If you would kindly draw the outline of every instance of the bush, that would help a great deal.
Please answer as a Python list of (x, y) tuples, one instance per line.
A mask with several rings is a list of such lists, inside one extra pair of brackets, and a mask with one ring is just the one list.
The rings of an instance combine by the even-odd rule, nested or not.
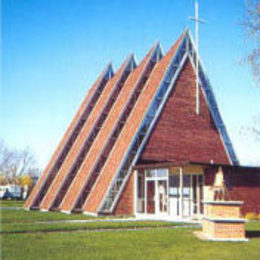
[(259, 217), (256, 213), (250, 212), (246, 214), (245, 217), (247, 220), (258, 220), (259, 218)]

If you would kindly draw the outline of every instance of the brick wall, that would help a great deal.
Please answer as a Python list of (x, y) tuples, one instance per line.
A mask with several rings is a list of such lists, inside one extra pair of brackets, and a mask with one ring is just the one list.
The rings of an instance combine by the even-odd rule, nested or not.
[(244, 201), (244, 203), (241, 207), (241, 213), (244, 215), (249, 212), (254, 212), (260, 214), (260, 171), (259, 173), (253, 172), (255, 171), (241, 170), (240, 170), (232, 172), (229, 176), (229, 179), (231, 179), (231, 185), (230, 189), (231, 197), (234, 200), (240, 200)]
[(213, 217), (220, 217), (237, 218), (239, 215), (240, 217), (240, 212), (239, 207), (234, 207), (230, 205), (205, 205), (204, 211), (205, 209), (205, 215)]
[(234, 238), (239, 239), (243, 239), (245, 238), (245, 234), (244, 223), (227, 223), (219, 222), (219, 223), (207, 221), (203, 221), (203, 231), (207, 233), (210, 237), (217, 239), (225, 239), (223, 238), (230, 239), (228, 238), (232, 239)]
[(113, 214), (118, 215), (132, 215), (134, 212), (133, 206), (134, 200), (134, 173), (132, 173), (127, 182), (125, 186), (121, 196), (116, 206)]
[[(229, 199), (243, 201), (244, 203), (240, 209), (242, 216), (249, 212), (254, 212), (260, 215), (260, 171), (255, 169), (243, 168), (234, 167), (234, 168), (223, 167), (224, 176), (226, 184), (228, 189), (229, 195)], [(217, 169), (213, 167), (205, 170), (205, 186), (209, 186), (213, 185), (215, 173)]]
[(205, 209), (205, 213), (203, 221), (203, 233), (209, 237), (215, 239), (245, 239), (245, 225), (244, 220), (239, 220), (240, 210), (240, 205), (234, 204), (227, 204), (224, 202), (219, 202), (218, 204), (214, 203), (215, 204), (204, 204)]
[(199, 116), (195, 114), (195, 77), (193, 69), (189, 61), (187, 61), (181, 73), (174, 90), (172, 92), (160, 116), (144, 149), (139, 161), (140, 162), (144, 160), (159, 161), (181, 160), (183, 159), (191, 161), (209, 162), (213, 159), (215, 163), (229, 163), (224, 147), (210, 113), (203, 94), (200, 89), (200, 110), (201, 112)]

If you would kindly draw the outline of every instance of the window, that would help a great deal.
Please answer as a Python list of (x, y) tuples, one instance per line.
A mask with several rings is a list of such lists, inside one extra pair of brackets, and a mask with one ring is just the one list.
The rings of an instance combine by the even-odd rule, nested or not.
[(137, 192), (137, 212), (140, 213), (144, 213), (145, 203), (145, 185), (144, 181), (145, 181), (144, 177), (144, 173), (138, 173), (138, 177)]
[(146, 177), (156, 177), (156, 170), (154, 169), (150, 169), (146, 171)]
[(157, 177), (167, 177), (168, 175), (168, 169), (157, 169)]

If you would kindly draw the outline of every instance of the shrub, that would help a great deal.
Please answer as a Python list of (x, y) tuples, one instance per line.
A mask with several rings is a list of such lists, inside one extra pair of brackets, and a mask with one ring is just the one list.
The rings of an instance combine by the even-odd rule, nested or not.
[(250, 212), (246, 214), (245, 217), (247, 220), (258, 220), (259, 218), (259, 217), (256, 213)]

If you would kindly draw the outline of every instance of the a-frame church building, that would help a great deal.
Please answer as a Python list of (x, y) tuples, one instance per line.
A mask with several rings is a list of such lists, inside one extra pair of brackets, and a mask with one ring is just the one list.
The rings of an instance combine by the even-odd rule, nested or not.
[(251, 212), (260, 213), (260, 168), (240, 166), (219, 111), (209, 80), (200, 60), (198, 65), (199, 83), (199, 113), (196, 113), (196, 92), (195, 81), (196, 53), (193, 41), (189, 31), (185, 30), (167, 53), (163, 54), (160, 44), (155, 44), (138, 66), (133, 55), (129, 56), (115, 73), (110, 63), (104, 70), (90, 89), (43, 173), (25, 203), (25, 209), (38, 209), (42, 211), (56, 210), (67, 213), (78, 212), (94, 215), (104, 214), (125, 215), (134, 215), (138, 217), (179, 218), (199, 216), (203, 213), (202, 201), (206, 199), (213, 184), (216, 172), (222, 170), (231, 199), (243, 200), (242, 213)]

